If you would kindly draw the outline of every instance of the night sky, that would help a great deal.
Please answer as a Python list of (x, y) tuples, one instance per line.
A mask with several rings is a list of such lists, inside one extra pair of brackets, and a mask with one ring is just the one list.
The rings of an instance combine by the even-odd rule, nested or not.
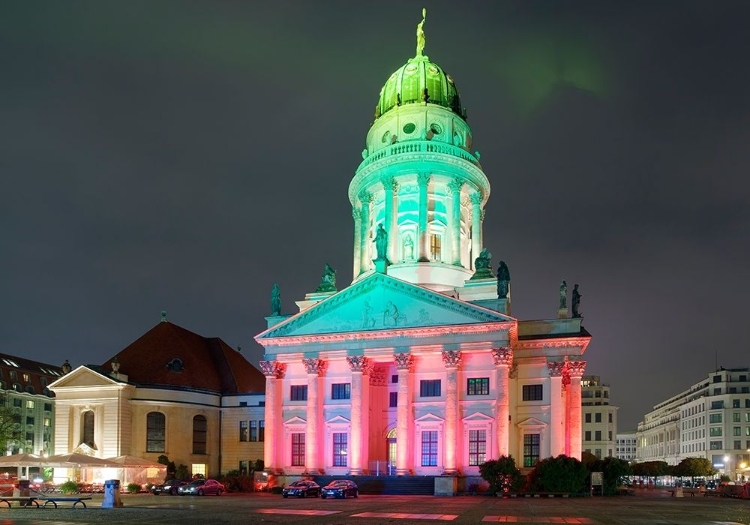
[(100, 364), (155, 325), (164, 309), (170, 321), (207, 337), (220, 337), (256, 364), (263, 353), (252, 337), (264, 329), (272, 284), (279, 282), (285, 314), (318, 285), (326, 262), (338, 270), (339, 290), (351, 282), (353, 223), (346, 189), (359, 163), (381, 85), (415, 52), (415, 27), (427, 5), (425, 53), (455, 78), (492, 191), (484, 223), (485, 244), (497, 263), (506, 260), (512, 277), (512, 314), (520, 319), (555, 318), (560, 280), (579, 284), (584, 325), (592, 334), (587, 371), (611, 385), (621, 430), (633, 429), (650, 407), (702, 379), (717, 366), (750, 367), (745, 331), (750, 290), (748, 226), (750, 222), (750, 47), (748, 2), (403, 1), (394, 3), (299, 1), (129, 1), (3, 2), (0, 6), (0, 351), (49, 363)]

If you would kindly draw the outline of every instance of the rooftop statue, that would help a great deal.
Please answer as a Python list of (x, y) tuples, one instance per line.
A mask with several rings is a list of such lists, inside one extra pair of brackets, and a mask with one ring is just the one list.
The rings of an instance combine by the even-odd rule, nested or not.
[(560, 294), (559, 303), (559, 309), (567, 309), (567, 284), (565, 280), (563, 280), (560, 285), (559, 294)]
[(277, 283), (274, 283), (271, 293), (271, 316), (281, 316), (281, 304), (280, 289)]
[(388, 235), (382, 223), (378, 225), (376, 233), (375, 241), (377, 253), (377, 260), (387, 260), (387, 255)]
[(499, 266), (497, 272), (497, 289), (498, 297), (501, 299), (507, 298), (509, 290), (509, 286), (510, 278), (509, 270), (507, 265), (504, 261), (500, 261)]
[(581, 294), (578, 290), (578, 284), (575, 284), (572, 293), (572, 318), (581, 318), (583, 317), (579, 309), (580, 305)]
[(486, 248), (484, 248), (479, 255), (475, 260), (475, 272), (471, 279), (473, 280), (478, 279), (493, 278), (494, 276), (491, 269), (491, 253), (488, 252)]
[(316, 292), (333, 292), (337, 291), (336, 286), (336, 271), (332, 268), (326, 263), (324, 273), (321, 280), (321, 283), (316, 290)]
[(425, 45), (425, 34), (423, 28), (426, 18), (426, 8), (423, 8), (422, 12), (423, 20), (418, 24), (416, 32), (417, 39), (416, 56), (423, 56), (423, 52)]

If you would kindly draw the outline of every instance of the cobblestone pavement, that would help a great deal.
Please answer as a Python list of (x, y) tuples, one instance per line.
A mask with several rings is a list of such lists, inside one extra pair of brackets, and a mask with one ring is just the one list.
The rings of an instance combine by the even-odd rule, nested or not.
[(579, 498), (520, 498), (508, 499), (483, 496), (432, 497), (426, 496), (363, 496), (348, 500), (288, 499), (266, 493), (224, 495), (220, 497), (123, 495), (123, 508), (101, 509), (101, 494), (88, 502), (88, 508), (0, 508), (0, 525), (67, 525), (79, 523), (137, 524), (150, 525), (244, 524), (249, 523), (311, 525), (378, 525), (382, 524), (409, 525), (436, 523), (449, 523), (457, 525), (492, 523), (555, 523), (652, 525), (731, 524), (750, 524), (750, 500), (699, 497), (673, 498), (665, 491), (640, 491), (634, 496)]

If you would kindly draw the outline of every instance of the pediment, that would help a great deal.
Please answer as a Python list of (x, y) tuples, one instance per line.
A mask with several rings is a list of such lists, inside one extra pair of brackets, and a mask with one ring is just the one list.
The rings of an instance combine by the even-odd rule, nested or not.
[(444, 418), (442, 418), (434, 414), (430, 413), (427, 414), (419, 418), (415, 419), (415, 423), (424, 423), (445, 422)]
[(516, 322), (512, 318), (501, 313), (450, 297), (428, 289), (382, 274), (374, 274), (258, 335), (255, 339), (262, 344), (266, 340), (278, 338), (354, 332), (388, 332), (413, 328), (459, 326), (478, 324)]
[(342, 416), (338, 415), (326, 421), (327, 424), (349, 424), (350, 420)]
[(542, 428), (548, 425), (543, 421), (533, 417), (529, 417), (516, 424), (520, 428)]
[(284, 422), (285, 425), (304, 425), (306, 424), (306, 420), (297, 416), (295, 416)]
[(85, 366), (79, 366), (79, 367), (51, 383), (48, 387), (52, 390), (64, 388), (83, 387), (98, 387), (121, 386), (122, 383), (99, 373)]
[(469, 415), (468, 415), (461, 420), (465, 423), (474, 422), (493, 422), (494, 418), (479, 412), (475, 412)]

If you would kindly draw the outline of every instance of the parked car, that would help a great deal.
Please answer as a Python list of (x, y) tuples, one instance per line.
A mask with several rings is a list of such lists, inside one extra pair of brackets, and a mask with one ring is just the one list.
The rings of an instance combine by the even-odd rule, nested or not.
[(313, 481), (300, 480), (294, 482), (290, 485), (282, 489), (282, 495), (285, 499), (290, 496), (295, 496), (300, 498), (311, 497), (319, 497), (321, 494), (321, 487)]
[(358, 487), (352, 480), (334, 480), (321, 489), (321, 498), (325, 499), (328, 497), (337, 498), (358, 497)]
[(178, 495), (196, 495), (200, 496), (213, 494), (220, 496), (223, 492), (227, 492), (225, 486), (216, 480), (212, 479), (197, 479), (185, 485), (180, 486), (178, 489)]
[(178, 488), (183, 485), (185, 485), (189, 482), (174, 479), (165, 482), (165, 484), (155, 485), (151, 488), (151, 492), (155, 495), (159, 495), (161, 493), (165, 493), (171, 495), (178, 495)]

